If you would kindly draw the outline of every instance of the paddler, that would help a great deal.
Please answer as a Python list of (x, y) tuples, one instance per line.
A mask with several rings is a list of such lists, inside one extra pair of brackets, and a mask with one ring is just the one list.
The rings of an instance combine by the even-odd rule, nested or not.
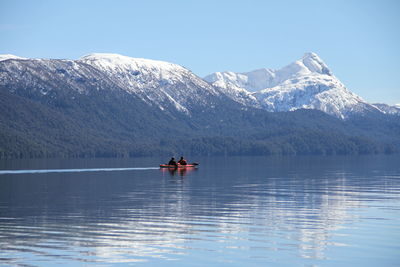
[(183, 158), (183, 155), (178, 162), (180, 165), (187, 165), (187, 161)]
[(177, 164), (174, 157), (172, 157), (168, 164), (168, 165), (173, 166), (177, 166)]

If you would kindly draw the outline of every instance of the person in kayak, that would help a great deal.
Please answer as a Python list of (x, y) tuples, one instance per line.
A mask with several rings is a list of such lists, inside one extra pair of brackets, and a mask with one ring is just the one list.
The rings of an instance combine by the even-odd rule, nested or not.
[(172, 157), (168, 164), (169, 165), (173, 166), (177, 166), (177, 164), (174, 157)]
[(182, 156), (178, 162), (180, 165), (187, 165), (187, 162)]

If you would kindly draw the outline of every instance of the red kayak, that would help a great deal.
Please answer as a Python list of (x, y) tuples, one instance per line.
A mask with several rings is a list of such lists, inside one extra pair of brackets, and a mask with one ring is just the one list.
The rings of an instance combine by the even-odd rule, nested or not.
[(194, 168), (198, 166), (198, 164), (192, 164), (182, 165), (178, 164), (177, 166), (173, 165), (164, 164), (160, 164), (160, 168)]

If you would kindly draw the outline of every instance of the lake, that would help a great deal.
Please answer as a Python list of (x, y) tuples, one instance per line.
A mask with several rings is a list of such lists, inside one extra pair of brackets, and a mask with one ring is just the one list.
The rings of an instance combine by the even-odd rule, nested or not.
[[(126, 159), (0, 160), (0, 265), (13, 266), (51, 266), (62, 264), (67, 266), (86, 265), (107, 266), (116, 265), (153, 266), (386, 266), (400, 266), (400, 155), (387, 156), (309, 157), (218, 157), (188, 159), (200, 162), (199, 169), (171, 171), (158, 169), (157, 165), (168, 160), (156, 158)], [(17, 173), (4, 170), (25, 170)]]

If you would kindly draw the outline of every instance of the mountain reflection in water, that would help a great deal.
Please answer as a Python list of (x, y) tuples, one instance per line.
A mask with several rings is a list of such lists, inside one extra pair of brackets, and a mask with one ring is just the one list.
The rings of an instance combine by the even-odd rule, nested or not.
[[(293, 265), (354, 265), (370, 266), (395, 264), (399, 259), (397, 252), (400, 248), (400, 170), (398, 156), (372, 156), (368, 157), (327, 157), (256, 158), (252, 157), (216, 158), (204, 158), (199, 169), (155, 170), (143, 170), (79, 173), (53, 173), (4, 175), (0, 176), (0, 264), (14, 265), (77, 264), (91, 264), (136, 263), (156, 265), (215, 265), (258, 266), (268, 264)], [(145, 163), (137, 159), (132, 164), (138, 166), (156, 166), (147, 158)], [(123, 164), (116, 159), (106, 163), (119, 167)], [(2, 163), (1, 169), (10, 169), (8, 165), (17, 163)], [(93, 165), (105, 163), (93, 160)]]

